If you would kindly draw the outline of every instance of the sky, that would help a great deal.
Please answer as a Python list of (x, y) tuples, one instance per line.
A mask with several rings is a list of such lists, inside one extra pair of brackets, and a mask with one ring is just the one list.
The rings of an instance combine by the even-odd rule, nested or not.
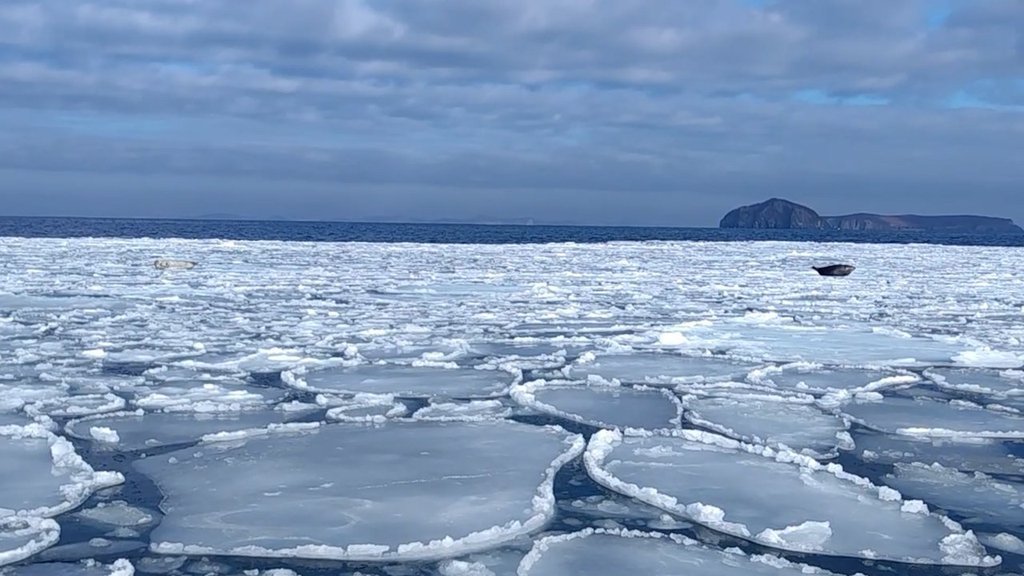
[(827, 215), (857, 212), (995, 215), (1024, 222), (1024, 0), (2, 0), (0, 15), (0, 214), (136, 217), (235, 217), (368, 221), (457, 221), (692, 226), (714, 226), (730, 208), (778, 196), (806, 204)]

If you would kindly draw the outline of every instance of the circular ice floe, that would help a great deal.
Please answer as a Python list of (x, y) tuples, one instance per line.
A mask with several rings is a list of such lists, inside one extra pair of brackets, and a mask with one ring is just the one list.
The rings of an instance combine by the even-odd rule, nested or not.
[(721, 358), (698, 356), (684, 356), (669, 353), (655, 354), (650, 353), (603, 355), (596, 356), (591, 353), (586, 353), (576, 362), (567, 367), (563, 371), (567, 377), (576, 380), (585, 380), (591, 377), (624, 383), (677, 384), (726, 381), (742, 377), (758, 365), (740, 363)]
[(85, 416), (119, 411), (124, 409), (126, 403), (124, 399), (113, 394), (86, 394), (88, 395), (67, 396), (39, 401), (25, 407), (26, 412), (31, 415), (44, 415), (52, 417), (81, 417)]
[(818, 364), (802, 362), (779, 366), (773, 366), (752, 371), (748, 376), (748, 380), (754, 384), (774, 387), (780, 390), (819, 395), (837, 391), (846, 391), (852, 394), (859, 392), (874, 391), (891, 386), (904, 385), (920, 381), (919, 377), (909, 372), (892, 371), (858, 368), (828, 367)]
[(0, 516), (13, 513), (25, 516), (50, 517), (77, 507), (97, 490), (122, 483), (125, 479), (117, 472), (97, 472), (76, 454), (73, 447), (66, 439), (56, 436), (37, 423), (22, 427), (11, 426), (0, 429), (0, 499)]
[(1000, 372), (971, 369), (932, 369), (925, 372), (925, 375), (940, 387), (949, 390), (991, 396), (996, 398), (1019, 397), (1024, 401), (1024, 372), (1013, 370), (1008, 370)]
[(332, 368), (317, 370), (300, 369), (282, 374), (285, 383), (298, 389), (329, 393), (354, 393), (389, 394), (405, 397), (422, 397), (489, 398), (504, 395), (516, 377), (507, 371), (466, 368), (448, 368), (394, 365), (363, 365), (358, 367)]
[(270, 410), (204, 414), (182, 413), (147, 413), (140, 411), (97, 416), (72, 421), (66, 427), (67, 433), (76, 438), (98, 442), (97, 447), (129, 451), (140, 450), (186, 443), (192, 443), (226, 434), (238, 434), (250, 430), (264, 429), (269, 426), (287, 424), (290, 413)]
[(229, 387), (214, 383), (207, 383), (193, 387), (174, 387), (170, 386), (153, 389), (140, 389), (132, 403), (136, 407), (151, 411), (178, 412), (216, 413), (263, 409), (282, 400), (286, 392), (280, 389), (252, 389)]
[(844, 420), (837, 416), (825, 413), (815, 406), (797, 399), (777, 396), (746, 394), (736, 394), (728, 396), (711, 396), (689, 395), (683, 397), (684, 417), (689, 423), (707, 428), (734, 439), (779, 448), (789, 448), (816, 458), (835, 458), (839, 449), (853, 449), (853, 443)]
[(963, 401), (950, 401), (928, 398), (885, 397), (878, 401), (858, 401), (843, 406), (842, 412), (864, 426), (886, 433), (910, 436), (956, 438), (1024, 438), (1024, 418), (1004, 412), (989, 410), (975, 404)]
[(997, 474), (1024, 475), (1024, 460), (1014, 453), (1020, 453), (1020, 447), (1013, 448), (1011, 441), (970, 438), (938, 438), (892, 435), (871, 431), (861, 430), (855, 436), (856, 451), (860, 459), (867, 462), (886, 464), (921, 462), (936, 463), (946, 467), (963, 471)]
[(633, 388), (620, 386), (558, 382), (533, 381), (513, 388), (510, 395), (517, 403), (541, 412), (598, 427), (613, 428), (636, 428), (653, 430), (679, 427), (681, 407), (677, 398), (668, 391), (644, 387)]
[(583, 451), (583, 438), (552, 427), (536, 427), (508, 422), (448, 423), (392, 422), (378, 428), (336, 423), (304, 435), (255, 438), (236, 444), (209, 445), (202, 452), (191, 449), (137, 461), (135, 467), (154, 481), (165, 498), (161, 507), (166, 515), (151, 537), (153, 551), (170, 554), (322, 558), (360, 560), (426, 559), (452, 557), (496, 545), (542, 528), (555, 512), (553, 481), (559, 468)]
[(838, 464), (823, 465), (803, 455), (744, 444), (712, 434), (691, 430), (674, 431), (669, 435), (623, 436), (620, 432), (604, 430), (592, 436), (584, 460), (588, 473), (603, 486), (726, 533), (778, 549), (829, 555), (884, 559), (904, 562), (963, 565), (996, 565), (1000, 559), (986, 556), (973, 534), (964, 531), (949, 519), (929, 513), (920, 501), (904, 501), (898, 492), (844, 472)]
[(699, 574), (703, 576), (765, 576), (826, 575), (830, 572), (802, 564), (796, 564), (775, 556), (765, 555), (747, 556), (738, 550), (726, 551), (712, 549), (684, 536), (617, 530), (586, 529), (580, 532), (546, 537), (538, 541), (520, 564), (516, 576), (563, 576), (571, 574), (585, 574), (589, 576), (620, 576), (630, 574)]
[[(36, 554), (56, 544), (60, 536), (60, 527), (54, 520), (30, 517), (0, 516), (0, 566), (19, 562)], [(0, 569), (0, 576), (7, 576), (8, 572)]]
[(998, 480), (981, 473), (968, 474), (936, 464), (913, 463), (909, 464), (900, 463), (895, 465), (893, 473), (885, 476), (884, 482), (906, 494), (922, 499), (933, 505), (979, 522), (996, 523), (1003, 527), (1018, 529), (1024, 526), (1024, 485)]

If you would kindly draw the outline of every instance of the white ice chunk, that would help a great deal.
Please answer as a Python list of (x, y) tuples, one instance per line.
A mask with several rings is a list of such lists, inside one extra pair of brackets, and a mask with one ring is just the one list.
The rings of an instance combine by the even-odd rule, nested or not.
[(462, 421), (495, 420), (509, 417), (512, 413), (512, 409), (500, 400), (481, 400), (457, 403), (434, 403), (418, 410), (412, 415), (415, 420), (435, 421)]
[(676, 384), (726, 381), (742, 377), (757, 366), (709, 356), (684, 356), (669, 353), (655, 354), (641, 354), (588, 356), (564, 369), (565, 375), (573, 379), (585, 379), (595, 377), (608, 381), (616, 381), (624, 383)]
[(742, 394), (729, 396), (703, 396), (691, 395), (683, 397), (684, 417), (690, 423), (710, 429), (734, 439), (780, 448), (787, 447), (817, 458), (836, 457), (838, 449), (849, 449), (853, 448), (846, 424), (842, 418), (823, 412), (815, 406), (790, 398), (775, 396)]
[(123, 410), (126, 404), (125, 400), (118, 395), (109, 394), (91, 394), (68, 396), (41, 400), (28, 405), (25, 409), (29, 415), (44, 415), (54, 417), (80, 417)]
[(979, 522), (996, 523), (1002, 526), (1017, 529), (1024, 527), (1024, 486), (994, 479), (982, 473), (968, 474), (936, 464), (929, 465), (921, 463), (904, 464), (900, 463), (895, 465), (893, 473), (885, 476), (884, 481), (910, 497), (919, 498), (934, 506), (954, 512)]
[(392, 395), (383, 395), (361, 394), (352, 399), (331, 402), (332, 407), (326, 414), (328, 420), (339, 422), (374, 424), (382, 424), (391, 419), (407, 416), (408, 410), (404, 404), (395, 401)]
[(285, 372), (282, 376), (288, 384), (303, 390), (331, 393), (358, 393), (389, 394), (406, 397), (432, 397), (487, 398), (499, 396), (505, 392), (513, 381), (513, 375), (505, 371), (464, 368), (448, 369), (444, 368), (391, 365), (365, 365), (351, 368), (331, 368), (320, 370), (297, 370), (293, 372)]
[(131, 562), (125, 559), (119, 559), (110, 565), (105, 565), (94, 560), (88, 560), (77, 563), (42, 563), (32, 564), (0, 570), (0, 576), (134, 576), (136, 572)]
[[(677, 431), (670, 435), (623, 437), (619, 432), (604, 430), (592, 436), (584, 460), (589, 474), (604, 486), (715, 529), (769, 546), (793, 551), (895, 560), (902, 562), (969, 565), (996, 565), (999, 559), (986, 557), (980, 545), (970, 536), (951, 531), (939, 516), (902, 511), (899, 497), (886, 488), (874, 487), (866, 480), (845, 473), (837, 464), (822, 465), (808, 457), (743, 444), (712, 434), (689, 430)], [(957, 553), (948, 552), (951, 537), (957, 542)]]
[(307, 435), (258, 438), (208, 451), (185, 450), (136, 462), (135, 467), (154, 480), (165, 497), (163, 521), (152, 534), (153, 550), (170, 554), (324, 558), (362, 560), (447, 558), (490, 547), (542, 528), (555, 512), (552, 483), (557, 469), (583, 451), (583, 438), (552, 429), (505, 422), (483, 423), (433, 423), (393, 422), (379, 428), (337, 424)]
[(193, 387), (182, 387), (170, 386), (146, 390), (133, 401), (133, 405), (148, 411), (179, 412), (214, 413), (233, 412), (262, 409), (281, 400), (286, 392), (280, 389), (251, 389), (230, 387), (212, 383), (207, 383)]
[(856, 402), (845, 405), (841, 410), (858, 422), (870, 428), (887, 433), (912, 436), (958, 438), (1024, 438), (1024, 418), (1001, 412), (993, 411), (962, 401), (946, 401), (928, 398), (887, 397), (882, 402)]
[(598, 427), (658, 429), (679, 427), (681, 407), (677, 398), (668, 391), (643, 387), (633, 388), (621, 386), (593, 385), (537, 381), (512, 388), (511, 396), (519, 404), (545, 413)]
[(571, 574), (585, 574), (589, 576), (658, 575), (745, 576), (774, 576), (825, 575), (831, 572), (805, 565), (792, 563), (779, 557), (763, 555), (748, 556), (710, 548), (683, 536), (616, 530), (602, 530), (586, 529), (576, 533), (546, 537), (536, 542), (533, 549), (523, 560), (517, 572), (517, 576), (563, 576)]
[(996, 534), (979, 534), (979, 538), (986, 546), (1015, 554), (1024, 555), (1024, 541), (1018, 537), (1004, 532)]
[(101, 502), (95, 507), (76, 512), (75, 516), (91, 523), (109, 526), (133, 528), (150, 524), (157, 518), (153, 513), (130, 505), (123, 501)]
[[(60, 536), (60, 527), (54, 520), (30, 517), (0, 516), (0, 566), (19, 562), (36, 554), (43, 550), (56, 544)], [(0, 570), (0, 576), (6, 576), (3, 570)]]

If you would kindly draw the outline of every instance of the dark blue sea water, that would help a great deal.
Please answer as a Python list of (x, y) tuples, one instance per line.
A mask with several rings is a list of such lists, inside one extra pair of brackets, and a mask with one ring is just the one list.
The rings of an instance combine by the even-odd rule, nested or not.
[(0, 217), (0, 237), (60, 237), (169, 238), (340, 242), (387, 242), (485, 244), (510, 244), (563, 242), (592, 243), (622, 241), (794, 241), (956, 245), (1024, 247), (1024, 234), (976, 234), (916, 231), (873, 232), (865, 231), (766, 230), (701, 228), (563, 226), (491, 225), (260, 221), (53, 218)]

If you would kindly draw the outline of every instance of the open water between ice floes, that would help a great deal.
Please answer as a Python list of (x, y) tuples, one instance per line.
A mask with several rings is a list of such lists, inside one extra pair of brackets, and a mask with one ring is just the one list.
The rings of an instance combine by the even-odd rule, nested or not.
[[(2, 576), (61, 574), (424, 574), (429, 575), (654, 574), (687, 570), (708, 574), (1013, 574), (1024, 567), (1024, 416), (1024, 327), (1017, 251), (1007, 248), (687, 242), (525, 246), (427, 245), (7, 238), (0, 241), (0, 449), (6, 466), (0, 473), (0, 566)], [(824, 258), (858, 262), (857, 275), (841, 280), (819, 278), (808, 267)], [(195, 270), (155, 271), (150, 262), (159, 256), (199, 261)]]

